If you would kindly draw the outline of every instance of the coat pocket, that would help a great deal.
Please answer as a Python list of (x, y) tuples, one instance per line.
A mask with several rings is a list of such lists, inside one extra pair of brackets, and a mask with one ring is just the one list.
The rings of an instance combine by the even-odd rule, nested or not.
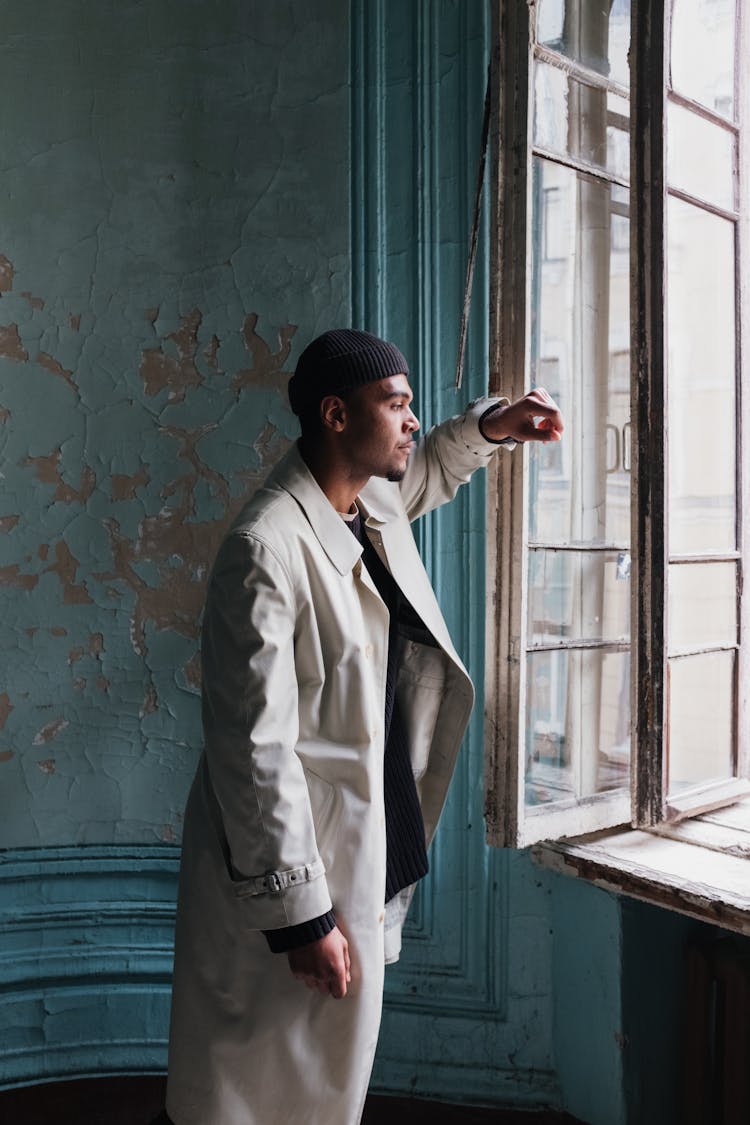
[(446, 674), (446, 658), (441, 649), (409, 640), (403, 644), (397, 687), (397, 694), (400, 710), (406, 729), (413, 775), (418, 782), (427, 769), (429, 757), (444, 693)]
[(335, 799), (336, 794), (334, 786), (311, 769), (306, 764), (303, 768), (308, 789), (310, 804), (319, 853), (322, 849), (329, 834), (333, 820)]

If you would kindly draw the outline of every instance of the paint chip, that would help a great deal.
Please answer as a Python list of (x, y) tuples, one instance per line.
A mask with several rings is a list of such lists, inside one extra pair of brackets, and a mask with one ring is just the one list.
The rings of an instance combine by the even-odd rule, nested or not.
[(7, 692), (0, 693), (0, 729), (4, 728), (11, 713), (14, 709), (14, 707)]
[(0, 253), (0, 293), (12, 291), (13, 281), (15, 273), (14, 267), (8, 258), (4, 255)]
[(37, 359), (38, 364), (67, 383), (73, 391), (77, 393), (77, 385), (74, 378), (73, 373), (67, 370), (52, 356), (48, 353), (44, 352), (39, 352)]
[(37, 769), (41, 772), (47, 775), (53, 775), (56, 771), (56, 761), (53, 757), (39, 761), (37, 764)]
[(20, 568), (18, 564), (14, 564), (0, 568), (0, 586), (13, 587), (28, 590), (35, 588), (39, 581), (40, 576), (21, 572)]
[(28, 353), (23, 346), (19, 333), (17, 324), (11, 324), (9, 325), (0, 325), (0, 358), (5, 358), (17, 362), (23, 362), (29, 359)]
[(61, 717), (47, 724), (38, 731), (33, 740), (32, 745), (36, 746), (47, 743), (55, 739), (60, 732), (69, 726), (69, 721)]

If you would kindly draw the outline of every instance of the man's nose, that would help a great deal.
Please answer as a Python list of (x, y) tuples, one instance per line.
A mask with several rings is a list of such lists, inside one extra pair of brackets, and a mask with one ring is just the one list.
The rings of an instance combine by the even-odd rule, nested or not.
[(415, 414), (409, 409), (407, 418), (406, 423), (411, 431), (414, 432), (420, 428), (420, 424), (419, 420)]

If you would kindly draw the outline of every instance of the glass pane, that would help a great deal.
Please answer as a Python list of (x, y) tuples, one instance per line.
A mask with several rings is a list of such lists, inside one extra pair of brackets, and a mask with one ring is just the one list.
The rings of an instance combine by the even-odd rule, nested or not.
[(672, 197), (668, 202), (668, 312), (667, 319), (669, 422), (669, 554), (707, 553), (734, 550), (736, 541), (735, 492), (736, 455), (735, 292), (734, 224)]
[(537, 42), (591, 68), (601, 74), (625, 86), (629, 86), (629, 74), (627, 58), (630, 38), (630, 0), (612, 0), (608, 3), (596, 4), (588, 0), (540, 0), (538, 5)]
[(528, 641), (529, 645), (557, 643), (563, 640), (589, 640), (628, 641), (630, 629), (630, 555), (626, 552), (581, 552), (546, 550), (531, 550), (529, 554), (528, 613)]
[(737, 583), (736, 564), (731, 562), (670, 565), (669, 570), (669, 652), (721, 645), (737, 644)]
[(531, 342), (531, 380), (544, 387), (557, 399), (568, 424), (563, 442), (529, 448), (529, 533), (532, 543), (571, 543), (610, 542), (627, 549), (630, 541), (629, 298), (628, 220), (621, 203), (614, 203), (611, 186), (537, 157), (533, 163)]
[(528, 702), (526, 734), (526, 805), (534, 805), (588, 796), (628, 786), (630, 753), (630, 660), (629, 653), (595, 650), (559, 650), (528, 654)]
[(667, 137), (668, 141), (668, 178), (670, 185), (728, 210), (735, 207), (734, 170), (735, 135), (727, 130), (676, 104), (669, 104), (668, 109)]
[(672, 22), (671, 78), (674, 90), (731, 119), (734, 114), (734, 74), (736, 11), (735, 0), (674, 0)]
[(669, 734), (668, 793), (671, 797), (692, 785), (734, 777), (734, 678), (735, 656), (733, 652), (716, 652), (669, 661)]
[(589, 86), (554, 66), (539, 62), (535, 66), (534, 129), (534, 144), (548, 150), (577, 158), (620, 177), (626, 182), (629, 178), (629, 107), (626, 100), (604, 90)]

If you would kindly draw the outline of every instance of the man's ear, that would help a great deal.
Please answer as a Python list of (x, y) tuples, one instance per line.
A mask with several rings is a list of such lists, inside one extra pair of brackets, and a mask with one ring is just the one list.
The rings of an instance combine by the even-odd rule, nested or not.
[(346, 422), (346, 405), (343, 399), (335, 395), (327, 395), (321, 400), (319, 408), (321, 422), (323, 426), (336, 432), (340, 432), (344, 429)]

